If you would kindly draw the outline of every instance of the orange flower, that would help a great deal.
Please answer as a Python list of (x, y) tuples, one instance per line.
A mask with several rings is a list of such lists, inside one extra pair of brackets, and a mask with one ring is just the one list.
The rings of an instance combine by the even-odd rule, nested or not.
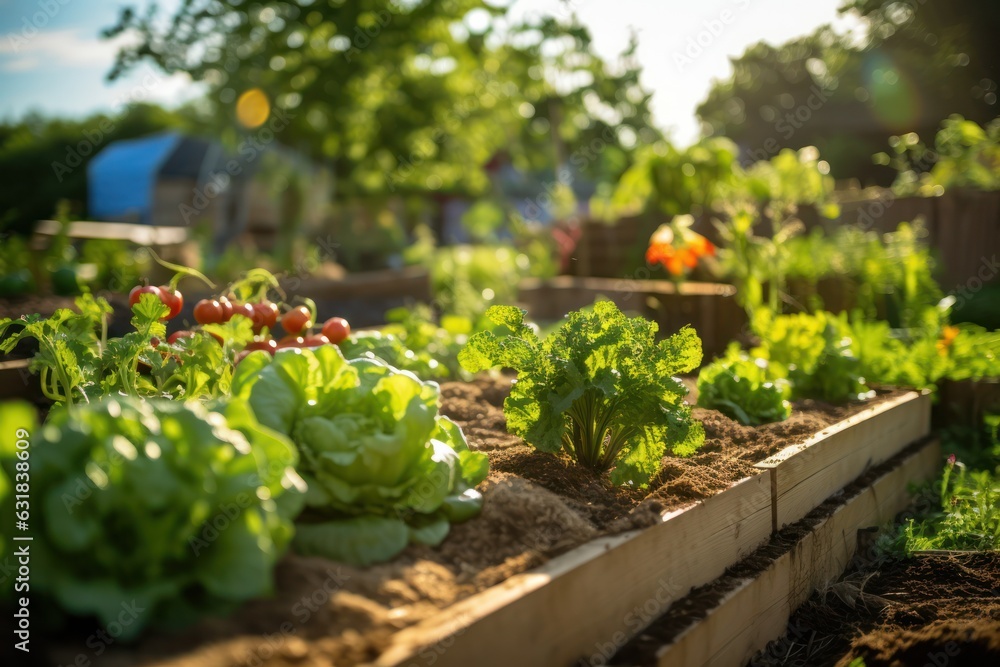
[(941, 338), (937, 341), (936, 345), (938, 352), (941, 356), (946, 356), (950, 348), (961, 331), (958, 327), (952, 326), (945, 326), (942, 330)]
[(662, 225), (652, 236), (646, 252), (646, 259), (649, 264), (662, 264), (673, 276), (680, 276), (697, 267), (699, 261), (702, 257), (715, 255), (716, 248), (707, 238), (689, 229), (687, 225), (681, 225), (676, 232), (671, 225)]

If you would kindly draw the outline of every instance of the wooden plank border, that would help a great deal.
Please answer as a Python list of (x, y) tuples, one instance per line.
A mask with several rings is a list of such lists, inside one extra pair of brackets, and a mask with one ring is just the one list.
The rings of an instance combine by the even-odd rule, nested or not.
[(909, 445), (930, 433), (931, 398), (929, 394), (914, 391), (868, 408), (822, 431), (803, 443), (791, 446), (755, 466), (771, 475), (773, 523), (771, 528), (775, 531), (800, 519), (834, 493), (862, 475), (865, 471), (890, 459)]
[[(660, 524), (647, 529), (594, 540), (529, 571), (451, 606), (428, 619), (396, 634), (387, 650), (370, 665), (374, 667), (407, 667), (424, 664), (430, 655), (439, 667), (473, 665), (489, 655), (491, 663), (535, 667), (568, 664), (581, 659), (588, 664), (601, 664), (692, 588), (708, 583), (768, 539), (776, 524), (801, 511), (803, 516), (872, 466), (882, 463), (929, 432), (929, 396), (911, 392), (872, 407), (830, 427), (802, 444), (785, 449), (758, 472), (711, 498), (664, 516)], [(905, 494), (905, 482), (895, 488), (890, 481), (880, 484), (880, 496)], [(836, 475), (822, 474), (822, 465), (834, 465)]]
[(705, 617), (680, 634), (671, 644), (660, 649), (657, 654), (657, 664), (663, 667), (741, 667), (770, 641), (782, 635), (792, 614), (819, 587), (832, 580), (844, 571), (856, 551), (858, 529), (885, 524), (908, 505), (911, 499), (907, 487), (912, 483), (933, 478), (941, 466), (939, 440), (932, 439), (836, 509), (832, 515), (824, 519), (790, 550), (774, 561), (768, 569), (734, 589)]
[(488, 655), (490, 664), (546, 667), (568, 664), (581, 655), (598, 655), (605, 660), (690, 589), (720, 576), (726, 568), (765, 542), (770, 534), (770, 493), (765, 472), (743, 480), (716, 496), (665, 516), (662, 523), (650, 528), (595, 540), (554, 559), (534, 571), (514, 576), (497, 586), (458, 603), (422, 623), (398, 633), (391, 647), (374, 663), (379, 667), (399, 667), (422, 664), (416, 656), (433, 652), (438, 667), (477, 665)]

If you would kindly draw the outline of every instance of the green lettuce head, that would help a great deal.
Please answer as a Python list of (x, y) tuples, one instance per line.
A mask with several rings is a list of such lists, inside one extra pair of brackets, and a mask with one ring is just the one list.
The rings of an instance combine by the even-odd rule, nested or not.
[(310, 509), (299, 521), (295, 543), (297, 551), (362, 565), (392, 559), (411, 541), (437, 546), (447, 534), (450, 524), (477, 515), (482, 499), (473, 487), (487, 477), (488, 461), (484, 454), (470, 451), (458, 425), (438, 414), (439, 387), (373, 358), (347, 361), (336, 346), (323, 346), (312, 350), (289, 349), (280, 351), (272, 358), (265, 353), (253, 354), (243, 359), (233, 380), (233, 395), (247, 399), (263, 424), (290, 436), (300, 453), (299, 471), (308, 484), (306, 503)]
[[(43, 426), (30, 429), (30, 513), (29, 528), (32, 572), (31, 590), (55, 601), (62, 610), (77, 616), (96, 616), (103, 625), (118, 621), (123, 627), (122, 639), (129, 639), (150, 623), (161, 628), (182, 625), (208, 614), (226, 613), (244, 601), (267, 594), (271, 590), (273, 565), (293, 535), (290, 515), (299, 512), (304, 485), (294, 472), (295, 449), (286, 438), (257, 424), (245, 405), (234, 403), (228, 416), (192, 402), (122, 398), (79, 404), (71, 415), (66, 409), (54, 409)], [(8, 480), (14, 479), (23, 460), (8, 439), (4, 439), (0, 459)], [(24, 405), (0, 405), (0, 422), (6, 426), (24, 421)], [(5, 535), (15, 514), (14, 498), (8, 491), (0, 501)], [(120, 621), (126, 611), (130, 622)]]

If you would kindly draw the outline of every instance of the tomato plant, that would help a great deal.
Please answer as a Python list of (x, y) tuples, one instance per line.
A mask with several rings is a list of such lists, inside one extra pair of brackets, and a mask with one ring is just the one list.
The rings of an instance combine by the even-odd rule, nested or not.
[(141, 298), (142, 294), (152, 294), (162, 301), (162, 295), (159, 287), (150, 285), (141, 285), (135, 287), (130, 291), (128, 301), (129, 307), (133, 307), (139, 303)]
[(183, 295), (178, 289), (168, 286), (160, 286), (160, 295), (163, 302), (169, 309), (166, 319), (171, 320), (175, 318), (179, 314), (183, 307)]

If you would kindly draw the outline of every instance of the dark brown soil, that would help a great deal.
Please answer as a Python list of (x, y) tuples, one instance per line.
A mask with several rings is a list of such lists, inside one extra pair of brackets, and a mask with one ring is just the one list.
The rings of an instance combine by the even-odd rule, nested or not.
[[(867, 667), (893, 667), (930, 665), (943, 667), (1000, 665), (1000, 552), (963, 554), (921, 555), (911, 559), (886, 563), (871, 572), (851, 574), (845, 582), (862, 590), (861, 602), (852, 607), (835, 594), (815, 595), (793, 616), (786, 636), (770, 644), (753, 662), (754, 666), (787, 665), (847, 667), (855, 658), (862, 658)], [(780, 659), (791, 652), (798, 657), (793, 660)]]
[(16, 319), (25, 314), (39, 314), (46, 318), (60, 308), (73, 308), (75, 298), (51, 295), (42, 296), (38, 295), (28, 295), (21, 298), (12, 299), (6, 298), (0, 298), (0, 319), (8, 318)]
[[(663, 468), (647, 491), (624, 490), (558, 456), (536, 452), (506, 430), (501, 404), (509, 391), (510, 377), (445, 384), (442, 388), (442, 412), (460, 423), (472, 447), (490, 455), (491, 475), (480, 487), (485, 499), (482, 516), (455, 527), (440, 548), (412, 546), (393, 562), (360, 570), (324, 560), (287, 556), (276, 570), (276, 597), (247, 604), (231, 617), (203, 622), (181, 633), (152, 635), (135, 647), (107, 651), (101, 658), (101, 665), (147, 664), (215, 667), (229, 665), (349, 665), (373, 658), (385, 647), (392, 632), (428, 617), (452, 603), (483, 590), (600, 535), (651, 524), (665, 510), (680, 507), (720, 491), (752, 472), (752, 464), (871, 404), (837, 407), (813, 403), (797, 405), (797, 412), (787, 422), (756, 428), (744, 427), (713, 411), (697, 410), (695, 415), (704, 422), (707, 438), (704, 448), (692, 459), (664, 458)], [(59, 641), (63, 647), (50, 655), (59, 664), (70, 664), (93, 627), (74, 642)]]

